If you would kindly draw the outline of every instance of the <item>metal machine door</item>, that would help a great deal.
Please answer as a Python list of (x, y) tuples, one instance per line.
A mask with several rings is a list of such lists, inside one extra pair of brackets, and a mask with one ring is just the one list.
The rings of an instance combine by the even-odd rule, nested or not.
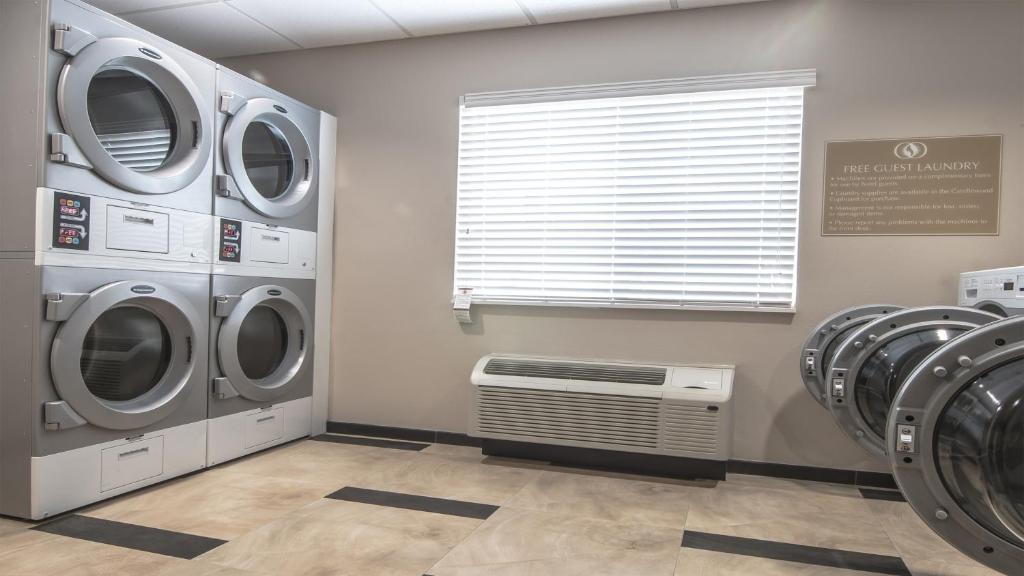
[(60, 401), (45, 403), (47, 428), (62, 429), (86, 423), (109, 429), (126, 430), (140, 428), (156, 423), (173, 412), (187, 397), (187, 383), (193, 371), (193, 343), (201, 325), (200, 316), (180, 293), (156, 283), (122, 281), (106, 285), (90, 293), (51, 293), (45, 295), (47, 320), (61, 323), (52, 344), (50, 359), (51, 374)]
[(938, 349), (918, 366), (895, 399), (886, 428), (890, 462), (898, 483), (909, 503), (926, 523), (951, 544), (978, 561), (1007, 574), (1018, 574), (1024, 564), (1024, 317), (1016, 317), (986, 325)]
[(311, 146), (306, 136), (290, 116), (287, 108), (274, 100), (266, 98), (245, 99), (230, 92), (222, 92), (220, 110), (230, 116), (222, 134), (222, 151), (227, 174), (217, 176), (217, 188), (219, 194), (241, 200), (258, 213), (271, 218), (285, 218), (299, 213), (312, 199), (311, 181), (317, 169)]
[(828, 317), (815, 327), (802, 348), (800, 372), (806, 388), (819, 404), (827, 407), (827, 389), (826, 382), (827, 370), (838, 347), (859, 327), (883, 315), (902, 310), (902, 307), (890, 305), (864, 305), (844, 309)]
[(66, 133), (51, 134), (51, 160), (93, 170), (110, 182), (127, 191), (143, 194), (166, 194), (187, 186), (200, 175), (210, 158), (212, 149), (211, 112), (204, 109), (198, 87), (171, 57), (152, 46), (131, 38), (96, 38), (84, 30), (59, 25), (55, 28), (54, 49), (69, 57), (60, 74), (56, 97), (61, 122)]
[(977, 309), (954, 307), (924, 307), (904, 310), (880, 317), (858, 329), (836, 351), (828, 373), (828, 408), (843, 431), (870, 452), (880, 457), (885, 457), (885, 426), (892, 401), (909, 375), (928, 354), (957, 337), (979, 326), (998, 320), (998, 316)]
[(223, 318), (217, 342), (218, 358), (223, 377), (215, 379), (213, 384), (215, 396), (222, 399), (238, 395), (259, 402), (271, 401), (283, 395), (307, 367), (312, 334), (311, 318), (306, 307), (295, 293), (283, 286), (263, 285), (248, 290), (240, 295), (221, 295), (214, 298), (215, 314)]

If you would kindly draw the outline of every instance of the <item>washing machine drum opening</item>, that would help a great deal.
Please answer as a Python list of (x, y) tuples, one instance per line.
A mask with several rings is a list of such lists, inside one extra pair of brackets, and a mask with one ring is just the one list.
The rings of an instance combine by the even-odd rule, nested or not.
[(102, 400), (120, 402), (133, 400), (152, 390), (166, 374), (171, 360), (172, 341), (165, 325), (152, 312), (136, 307), (119, 307), (102, 313), (89, 329), (83, 342), (80, 366), (83, 379), (89, 392)]
[(288, 350), (288, 330), (285, 321), (278, 312), (268, 306), (258, 305), (253, 308), (242, 322), (238, 332), (237, 349), (239, 363), (245, 376), (252, 380), (261, 380), (271, 375), (281, 367)]
[(942, 481), (949, 493), (970, 517), (991, 532), (1018, 546), (1024, 541), (1024, 360), (1018, 360), (994, 369), (974, 380), (953, 397), (938, 420), (935, 435), (935, 459)]
[(864, 421), (878, 437), (886, 438), (886, 423), (892, 402), (902, 385), (910, 374), (927, 355), (965, 331), (961, 329), (941, 328), (909, 333), (887, 343), (874, 352), (863, 364), (857, 375), (854, 388), (856, 405)]
[(242, 152), (244, 167), (248, 178), (258, 193), (265, 198), (270, 199), (278, 198), (288, 190), (292, 182), (294, 171), (294, 161), (292, 152), (285, 138), (278, 129), (264, 122), (254, 121), (246, 127), (242, 140)]
[(171, 104), (163, 93), (149, 80), (128, 70), (113, 68), (102, 71), (94, 76), (88, 86), (87, 101), (89, 120), (101, 144), (108, 154), (121, 165), (137, 172), (149, 172), (164, 166), (174, 149), (178, 134), (177, 122)]

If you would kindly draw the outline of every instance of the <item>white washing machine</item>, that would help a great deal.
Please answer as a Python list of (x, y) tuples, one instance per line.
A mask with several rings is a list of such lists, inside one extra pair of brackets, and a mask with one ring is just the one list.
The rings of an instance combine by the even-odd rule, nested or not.
[(211, 216), (165, 208), (139, 207), (127, 201), (42, 189), (37, 192), (37, 248), (33, 258), (0, 257), (0, 325), (4, 325), (0, 354), (0, 514), (39, 519), (205, 467), (206, 456), (206, 394), (210, 241)]
[(216, 168), (214, 214), (239, 220), (269, 224), (315, 232), (317, 227), (320, 112), (229, 69), (217, 67), (217, 90), (218, 94)]
[(995, 314), (972, 308), (940, 306), (907, 309), (879, 317), (857, 329), (836, 350), (828, 370), (828, 408), (843, 432), (869, 452), (881, 458), (886, 458), (885, 427), (892, 402), (909, 375), (928, 354), (965, 333), (999, 319)]
[(992, 312), (1004, 317), (1024, 314), (1024, 266), (1020, 266), (961, 273), (959, 281), (958, 305), (973, 307)]
[(1009, 576), (1024, 571), (1024, 316), (1015, 316), (980, 327), (936, 350), (916, 367), (895, 399), (886, 425), (889, 460), (901, 491), (922, 520), (949, 543), (976, 560)]
[(5, 167), (5, 196), (18, 195), (43, 187), (205, 213), (209, 213), (212, 201), (212, 167), (214, 132), (215, 64), (77, 0), (51, 0), (38, 2), (6, 2), (0, 33), (0, 51), (8, 52), (3, 61), (3, 75), (6, 91), (1, 123), (13, 161)]
[(315, 299), (316, 234), (309, 231), (271, 226), (260, 223), (216, 217), (210, 315), (210, 357), (208, 465), (214, 465), (279, 444), (310, 435), (312, 423), (313, 356)]

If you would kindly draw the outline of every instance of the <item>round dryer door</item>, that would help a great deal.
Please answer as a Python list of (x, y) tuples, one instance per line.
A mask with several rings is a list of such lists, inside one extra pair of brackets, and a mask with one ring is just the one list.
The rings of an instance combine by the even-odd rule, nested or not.
[(53, 381), (59, 397), (89, 423), (105, 428), (123, 430), (140, 428), (156, 423), (171, 413), (186, 399), (188, 382), (193, 370), (193, 343), (200, 325), (200, 316), (180, 293), (158, 284), (123, 281), (106, 285), (88, 294), (47, 294), (48, 310), (63, 306), (71, 310), (58, 329), (51, 348), (50, 364)]
[(311, 146), (304, 133), (292, 119), (286, 106), (267, 98), (258, 98), (237, 102), (238, 95), (233, 95), (226, 105), (228, 111), (233, 107), (237, 108), (228, 120), (223, 132), (223, 152), (225, 168), (233, 181), (237, 192), (248, 206), (260, 214), (272, 218), (285, 218), (299, 213), (313, 198), (312, 177), (317, 169)]
[(306, 307), (295, 293), (281, 286), (265, 285), (253, 288), (238, 296), (217, 296), (217, 304), (232, 303), (232, 309), (223, 320), (218, 337), (218, 360), (224, 376), (241, 396), (256, 401), (272, 401), (286, 392), (290, 384), (306, 369), (312, 331), (311, 318)]
[(941, 536), (969, 556), (1005, 574), (1018, 573), (1024, 565), (1024, 316), (985, 325), (935, 351), (918, 366), (895, 399), (887, 427), (889, 457), (899, 486), (916, 512)]
[(185, 70), (168, 55), (147, 44), (128, 38), (106, 38), (95, 40), (81, 48), (76, 47), (60, 74), (57, 90), (57, 104), (62, 125), (85, 159), (78, 164), (91, 168), (108, 181), (127, 191), (143, 194), (165, 194), (181, 189), (198, 178), (212, 155), (211, 113), (206, 110), (198, 89)]
[(998, 316), (977, 309), (954, 307), (925, 307), (905, 310), (877, 318), (856, 330), (837, 350), (828, 371), (828, 407), (843, 431), (867, 450), (881, 457), (885, 455), (885, 426), (892, 401), (909, 375), (926, 356), (944, 344), (977, 327), (998, 320)]
[(857, 328), (880, 316), (901, 310), (902, 307), (890, 305), (865, 305), (844, 309), (828, 317), (815, 327), (803, 345), (800, 363), (800, 373), (806, 388), (819, 404), (827, 406), (826, 372), (837, 349)]

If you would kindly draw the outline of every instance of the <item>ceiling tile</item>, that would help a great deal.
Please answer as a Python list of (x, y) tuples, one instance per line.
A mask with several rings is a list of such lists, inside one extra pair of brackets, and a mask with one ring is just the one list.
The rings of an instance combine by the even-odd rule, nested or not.
[(146, 10), (150, 9), (170, 7), (185, 4), (197, 4), (196, 0), (87, 0), (87, 3), (110, 13), (117, 14), (124, 12)]
[(418, 36), (497, 28), (530, 25), (529, 21), (515, 0), (372, 0), (375, 4), (413, 34)]
[(538, 23), (548, 23), (616, 16), (630, 14), (668, 10), (672, 8), (670, 0), (520, 0), (523, 5), (532, 13)]
[(210, 58), (214, 58), (295, 49), (296, 45), (242, 13), (223, 3), (212, 3), (128, 14), (126, 19), (156, 34)]
[(279, 0), (228, 0), (231, 6), (253, 17), (307, 48), (403, 38), (407, 35), (390, 19), (368, 0), (304, 0), (290, 7)]

